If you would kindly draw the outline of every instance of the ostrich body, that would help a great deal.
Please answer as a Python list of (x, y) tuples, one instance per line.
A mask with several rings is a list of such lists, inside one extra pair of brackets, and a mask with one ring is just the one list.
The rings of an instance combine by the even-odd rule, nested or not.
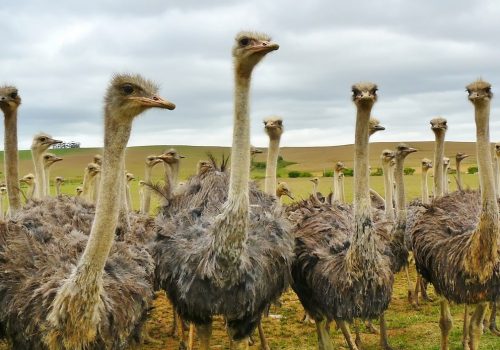
[(324, 205), (317, 208), (303, 207), (304, 215), (298, 219), (295, 228), (296, 246), (295, 250), (296, 258), (292, 266), (293, 288), (307, 312), (316, 322), (320, 350), (328, 350), (334, 348), (325, 326), (326, 320), (336, 320), (346, 336), (350, 348), (357, 349), (350, 338), (345, 322), (357, 318), (370, 319), (379, 317), (388, 306), (392, 292), (393, 276), (389, 257), (381, 252), (384, 248), (378, 234), (373, 233), (378, 230), (382, 231), (386, 230), (386, 224), (380, 225), (371, 220), (371, 209), (368, 181), (368, 154), (369, 120), (371, 109), (376, 100), (376, 85), (369, 83), (353, 85), (353, 99), (357, 108), (355, 144), (354, 207), (334, 202), (334, 206)]
[(60, 196), (62, 194), (61, 190), (61, 186), (64, 184), (65, 180), (63, 177), (59, 176), (55, 178), (56, 188), (56, 196)]
[[(105, 102), (105, 131), (103, 173), (99, 199), (91, 229), (86, 227), (89, 237), (77, 229), (55, 224), (63, 214), (74, 210), (59, 198), (47, 199), (47, 202), (62, 206), (58, 215), (46, 215), (47, 219), (27, 226), (26, 221), (31, 219), (31, 215), (6, 223), (7, 237), (4, 249), (0, 254), (0, 323), (4, 321), (6, 335), (15, 349), (122, 349), (139, 334), (153, 298), (152, 279), (154, 270), (152, 258), (143, 247), (124, 242), (114, 242), (118, 218), (120, 189), (120, 182), (115, 179), (124, 172), (124, 154), (134, 117), (152, 107), (174, 109), (174, 105), (156, 96), (157, 89), (154, 84), (137, 75), (116, 75), (112, 80), (107, 92)], [(50, 237), (40, 243), (40, 237), (44, 232)], [(30, 210), (41, 210), (39, 206), (33, 205)], [(81, 200), (73, 199), (74, 204)]]
[[(229, 186), (221, 193), (214, 192), (213, 188), (205, 188), (210, 194), (209, 200), (204, 200), (200, 206), (194, 205), (194, 198), (190, 198), (191, 207), (173, 215), (172, 219), (163, 224), (154, 249), (155, 259), (157, 264), (156, 277), (158, 282), (166, 291), (176, 310), (183, 320), (196, 324), (201, 349), (209, 349), (212, 317), (218, 314), (224, 316), (231, 339), (247, 346), (246, 339), (256, 327), (266, 306), (281, 295), (288, 285), (289, 270), (293, 252), (293, 241), (279, 207), (275, 200), (249, 186), (250, 158), (250, 129), (248, 103), (251, 74), (254, 66), (268, 53), (279, 48), (266, 35), (243, 32), (237, 35), (233, 51), (235, 75), (235, 99), (233, 140)], [(200, 181), (209, 180), (215, 185), (220, 181), (227, 184), (227, 176), (217, 171), (207, 171), (196, 179)], [(188, 194), (193, 187), (189, 180), (184, 187)], [(205, 192), (204, 184), (200, 182), (199, 191)], [(255, 197), (263, 199), (256, 202)]]
[(54, 139), (49, 135), (44, 133), (40, 133), (35, 135), (32, 142), (31, 149), (35, 172), (35, 190), (33, 196), (34, 199), (40, 199), (48, 195), (48, 188), (46, 188), (47, 181), (46, 180), (44, 157), (45, 152), (47, 151), (49, 147), (55, 144), (62, 143), (62, 141)]
[(19, 190), (18, 156), (17, 133), (17, 110), (21, 103), (21, 99), (15, 86), (4, 86), (0, 88), (0, 108), (4, 114), (4, 167), (10, 215), (13, 215), (22, 208)]
[(50, 167), (57, 162), (64, 160), (62, 159), (64, 158), (57, 157), (55, 154), (51, 153), (44, 153), (43, 158), (45, 181), (46, 195), (50, 196)]
[(456, 154), (455, 159), (456, 163), (457, 183), (458, 189), (461, 190), (463, 189), (463, 186), (461, 174), (461, 163), (465, 158), (469, 157), (469, 155), (460, 152)]
[[(148, 184), (151, 183), (151, 175), (153, 167), (157, 164), (161, 162), (161, 159), (153, 155), (151, 155), (146, 158), (145, 165), (145, 173), (144, 177), (143, 182)], [(141, 186), (142, 199), (140, 211), (143, 214), (149, 215), (151, 202), (151, 191), (145, 186)]]
[(445, 298), (441, 303), (441, 349), (448, 349), (448, 335), (452, 325), (449, 309), (448, 300), (465, 304), (479, 303), (470, 322), (470, 346), (472, 350), (478, 349), (482, 322), (486, 308), (485, 300), (494, 300), (497, 296), (500, 265), (498, 248), (499, 224), (498, 204), (496, 199), (489, 141), (489, 117), (490, 101), (492, 97), (490, 84), (479, 80), (468, 85), (469, 100), (473, 103), (475, 111), (477, 157), (479, 170), (481, 193), (480, 198), (471, 191), (458, 191), (433, 201), (428, 209), (418, 217), (417, 221), (413, 226), (411, 234), (417, 267), (425, 279), (433, 284), (438, 294)]
[(269, 145), (268, 149), (266, 165), (265, 188), (265, 192), (268, 194), (275, 195), (277, 186), (277, 169), (279, 152), (280, 142), (281, 136), (283, 132), (283, 122), (282, 118), (273, 116), (265, 119), (264, 122), (265, 131), (269, 138)]

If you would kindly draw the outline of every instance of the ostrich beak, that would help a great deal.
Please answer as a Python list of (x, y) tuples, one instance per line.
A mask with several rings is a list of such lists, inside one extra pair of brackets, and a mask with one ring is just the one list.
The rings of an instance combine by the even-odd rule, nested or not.
[(385, 130), (385, 127), (380, 125), (375, 125), (374, 128), (374, 130), (378, 131), (382, 131)]
[(288, 191), (285, 193), (291, 200), (295, 200), (294, 196)]
[(47, 144), (51, 145), (63, 143), (63, 141), (62, 140), (58, 140), (50, 138), (48, 138), (46, 142)]
[(146, 107), (153, 108), (161, 108), (166, 109), (173, 110), (176, 108), (175, 104), (158, 96), (154, 95), (156, 96), (148, 97), (144, 97), (130, 96), (129, 99), (135, 101), (139, 104)]
[(279, 49), (279, 45), (277, 43), (268, 41), (260, 41), (260, 42), (254, 45), (251, 49), (251, 51), (255, 52), (264, 53), (268, 53), (272, 51), (277, 50)]
[(53, 163), (54, 162), (62, 161), (64, 159), (60, 157), (56, 157), (53, 159)]
[(182, 159), (186, 158), (187, 157), (183, 155), (179, 155), (179, 158)]
[(419, 151), (417, 149), (413, 148), (409, 147), (411, 148), (408, 148), (408, 153), (413, 153)]

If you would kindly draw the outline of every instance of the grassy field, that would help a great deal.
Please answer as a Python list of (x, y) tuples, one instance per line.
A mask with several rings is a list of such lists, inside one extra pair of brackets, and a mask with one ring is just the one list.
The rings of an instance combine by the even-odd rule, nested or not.
[[(406, 300), (406, 282), (402, 275), (397, 275), (394, 290), (393, 299), (387, 314), (390, 340), (395, 349), (408, 350), (439, 349), (439, 303), (430, 286), (430, 294), (436, 301), (422, 305), (421, 310), (415, 311)], [(264, 327), (272, 349), (315, 349), (317, 344), (314, 324), (301, 324), (302, 309), (297, 297), (291, 290), (281, 297), (283, 304), (281, 308), (272, 307), (271, 314), (280, 314), (280, 318), (264, 318)], [(352, 167), (353, 150), (351, 145), (333, 147), (283, 148), (281, 154), (285, 160), (296, 163), (280, 170), (282, 177), (279, 181), (286, 181), (297, 199), (304, 198), (311, 192), (312, 186), (309, 178), (287, 178), (286, 174), (291, 170), (307, 171), (320, 177), (324, 170), (331, 170), (334, 163), (340, 160), (345, 162), (347, 167)], [(63, 193), (73, 194), (82, 180), (84, 168), (98, 149), (75, 149), (71, 150), (55, 150), (54, 153), (62, 156), (65, 160), (55, 164), (51, 172), (51, 177), (64, 176), (67, 182), (63, 187)], [(135, 349), (178, 349), (178, 341), (167, 334), (172, 316), (171, 307), (164, 296), (159, 295), (155, 303), (155, 308), (148, 325), (154, 338), (160, 343), (140, 346)], [(144, 172), (144, 160), (147, 155), (160, 153), (170, 146), (131, 147), (127, 153), (127, 170), (135, 174), (138, 180), (132, 182), (131, 187), (135, 209), (138, 209), (138, 181)], [(417, 168), (416, 174), (404, 177), (408, 199), (420, 196), (420, 159), (426, 157), (432, 159), (433, 142), (412, 142), (408, 143), (421, 151), (409, 156), (405, 166)], [(181, 164), (180, 179), (182, 181), (195, 171), (198, 160), (205, 159), (207, 150), (219, 157), (223, 154), (229, 154), (229, 148), (215, 147), (174, 146), (178, 151), (187, 157)], [(455, 324), (451, 335), (451, 350), (462, 349), (460, 338), (463, 316), (463, 306), (452, 306), (452, 312)], [(464, 161), (464, 169), (475, 164), (475, 155), (474, 143), (456, 143), (450, 142), (446, 144), (447, 153), (452, 159), (457, 151), (466, 152), (472, 156)], [(211, 349), (228, 349), (228, 341), (221, 320), (217, 319), (214, 323), (214, 334)], [(371, 167), (380, 167), (379, 155), (384, 148), (394, 149), (396, 143), (376, 143), (371, 145)], [(481, 350), (500, 350), (500, 338), (492, 335), (487, 330), (481, 341)], [(22, 151), (20, 157), (21, 176), (33, 171), (29, 152)], [(364, 350), (379, 349), (378, 336), (363, 333)], [(383, 195), (383, 177), (373, 175), (370, 179), (371, 187)], [(320, 189), (325, 195), (331, 190), (333, 178), (320, 178)], [(340, 332), (332, 329), (332, 336), (339, 349), (347, 348)], [(464, 180), (467, 186), (474, 188), (478, 186), (477, 175), (464, 175)], [(346, 177), (346, 195), (349, 202), (352, 197), (352, 178)], [(157, 166), (153, 172), (153, 179), (160, 180), (162, 176), (162, 166)], [(253, 174), (254, 178), (262, 178), (262, 170), (254, 170)], [(255, 161), (265, 161), (266, 153), (256, 156)], [(455, 182), (450, 174), (452, 191), (456, 188)], [(0, 350), (4, 350), (8, 347), (0, 342)], [(258, 336), (255, 344), (251, 349), (258, 349)], [(412, 279), (415, 280), (415, 272), (412, 270)], [(4, 156), (0, 152), (0, 159)], [(433, 182), (430, 176), (429, 183)]]

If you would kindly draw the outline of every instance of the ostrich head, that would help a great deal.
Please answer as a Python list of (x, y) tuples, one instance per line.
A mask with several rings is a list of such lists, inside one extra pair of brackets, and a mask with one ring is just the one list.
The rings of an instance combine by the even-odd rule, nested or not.
[(380, 122), (378, 119), (371, 117), (369, 121), (369, 134), (370, 136), (379, 131), (381, 131), (385, 130), (385, 126), (384, 128), (381, 124), (380, 126)]
[(20, 179), (18, 180), (23, 183), (24, 183), (29, 186), (33, 186), (34, 184), (35, 176), (31, 173), (25, 175)]
[(184, 156), (179, 154), (175, 149), (171, 148), (172, 149), (167, 150), (157, 158), (161, 160), (168, 164), (174, 164), (178, 163), (181, 159), (186, 157)]
[(96, 165), (102, 166), (102, 155), (98, 154), (97, 154), (95, 155), (94, 155), (93, 159), (93, 163), (98, 164)]
[(34, 135), (31, 147), (31, 150), (35, 153), (40, 154), (46, 151), (52, 145), (61, 143), (64, 141), (54, 139), (49, 135), (45, 133), (39, 133), (35, 135)]
[(83, 187), (82, 186), (78, 186), (78, 188), (77, 186), (75, 190), (76, 192), (76, 196), (80, 196), (81, 195), (83, 191)]
[(458, 152), (455, 157), (457, 162), (460, 162), (466, 158), (470, 156), (466, 154), (461, 152)]
[(105, 98), (106, 111), (111, 119), (118, 118), (125, 118), (132, 119), (146, 110), (154, 107), (167, 109), (171, 110), (175, 109), (175, 104), (161, 98), (158, 94), (158, 88), (156, 84), (151, 81), (146, 79), (139, 75), (120, 74), (114, 76), (107, 91)]
[(495, 152), (497, 157), (500, 157), (500, 143), (496, 143), (498, 144), (495, 144)]
[(390, 165), (391, 159), (392, 161), (395, 157), (395, 153), (393, 151), (386, 149), (382, 151), (381, 157), (380, 157), (383, 163), (386, 164)]
[(126, 175), (125, 173), (127, 183), (131, 182), (131, 181), (135, 180), (135, 176), (132, 173), (126, 172)]
[(432, 168), (433, 167), (432, 162), (430, 159), (424, 158), (421, 161), (421, 166), (423, 171), (426, 171)]
[(51, 166), (55, 163), (63, 160), (63, 158), (57, 157), (55, 154), (51, 153), (45, 153), (43, 157), (44, 167), (47, 168)]
[(357, 83), (352, 86), (352, 99), (355, 104), (360, 108), (371, 108), (377, 100), (377, 92), (378, 88), (376, 84), (367, 82), (363, 82), (361, 83)]
[(450, 162), (450, 158), (446, 157), (444, 157), (443, 160), (443, 167), (445, 167), (449, 166)]
[(86, 170), (91, 178), (95, 176), (101, 171), (101, 167), (98, 164), (94, 163), (89, 163), (86, 168)]
[(409, 147), (409, 146), (403, 143), (399, 143), (401, 144), (397, 145), (395, 155), (396, 158), (401, 157), (405, 158), (407, 156), (411, 153), (417, 152), (417, 149)]
[(139, 187), (142, 188), (146, 185), (146, 182), (144, 180), (140, 180), (139, 183)]
[(208, 161), (202, 160), (198, 162), (197, 167), (197, 175), (202, 175), (212, 170), (214, 170), (214, 167), (212, 163)]
[(1, 185), (3, 186), (0, 186), (0, 196), (2, 197), (6, 195), (7, 193), (7, 187), (5, 185)]
[(468, 94), (468, 98), (473, 104), (478, 105), (482, 104), (492, 99), (493, 95), (491, 88), (491, 84), (485, 81), (478, 79), (478, 80), (466, 86), (466, 90)]
[(263, 121), (266, 133), (267, 133), (271, 140), (272, 139), (279, 139), (281, 136), (283, 132), (283, 121), (281, 117), (272, 116), (267, 118)]
[(319, 181), (319, 178), (317, 177), (315, 177), (309, 180), (315, 185), (318, 185)]
[(342, 172), (343, 169), (345, 169), (345, 166), (343, 162), (340, 161), (335, 164), (335, 166), (334, 171), (337, 172)]
[(56, 183), (59, 184), (63, 184), (65, 183), (65, 179), (63, 177), (59, 176), (58, 175), (55, 179)]
[(447, 130), (447, 121), (446, 119), (441, 117), (439, 117), (432, 119), (430, 122), (432, 131), (436, 134), (438, 134), (445, 133)]
[(294, 198), (286, 182), (279, 182), (277, 186), (276, 192), (276, 196), (279, 198), (283, 196), (283, 195), (287, 196), (291, 199), (294, 200)]
[(279, 45), (271, 41), (271, 38), (267, 35), (262, 33), (246, 32), (239, 32), (236, 36), (232, 52), (237, 73), (241, 77), (248, 78), (250, 75), (253, 69), (267, 53), (279, 49)]
[(151, 168), (157, 164), (163, 161), (162, 160), (162, 159), (154, 155), (150, 155), (146, 157), (146, 161), (145, 163), (148, 168)]
[(0, 109), (6, 114), (13, 111), (17, 109), (21, 103), (21, 99), (19, 95), (16, 87), (12, 86), (5, 86), (0, 88)]
[(253, 156), (256, 154), (260, 154), (264, 152), (263, 151), (251, 145), (250, 152), (252, 157)]

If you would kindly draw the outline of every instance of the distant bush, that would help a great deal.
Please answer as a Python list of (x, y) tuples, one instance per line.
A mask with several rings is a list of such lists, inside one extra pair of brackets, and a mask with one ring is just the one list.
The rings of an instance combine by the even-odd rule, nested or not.
[(474, 174), (478, 172), (478, 167), (476, 166), (472, 166), (468, 168), (467, 173), (470, 174)]
[(265, 169), (266, 167), (266, 162), (253, 162), (253, 168), (258, 169)]
[(383, 171), (382, 168), (375, 168), (375, 170), (369, 175), (372, 176), (381, 176), (383, 175)]
[(343, 172), (344, 174), (344, 176), (348, 177), (352, 177), (354, 174), (354, 169), (350, 168), (344, 168)]
[(414, 168), (406, 167), (404, 169), (404, 175), (413, 175), (415, 173), (415, 169)]
[(308, 177), (312, 177), (312, 174), (308, 172), (292, 171), (291, 170), (288, 174), (288, 177), (291, 178)]
[(323, 170), (323, 175), (321, 176), (326, 177), (333, 177), (334, 173), (333, 171), (327, 170)]

